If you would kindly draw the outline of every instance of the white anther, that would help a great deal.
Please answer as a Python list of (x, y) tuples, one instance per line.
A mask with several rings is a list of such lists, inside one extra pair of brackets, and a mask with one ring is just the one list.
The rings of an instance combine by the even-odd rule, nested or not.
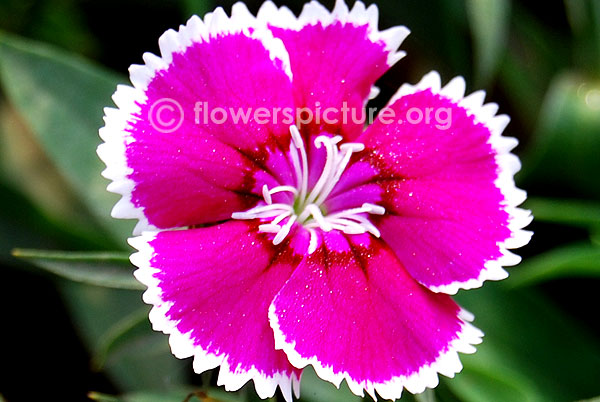
[(355, 221), (350, 219), (340, 218), (330, 220), (334, 228), (344, 232), (348, 234), (359, 234), (366, 233), (368, 230), (359, 223)]
[(266, 184), (264, 184), (262, 188), (262, 194), (264, 199), (267, 204), (272, 204), (272, 199), (271, 194)]
[(283, 213), (282, 213), (276, 217), (275, 218), (271, 223), (272, 224), (278, 225), (282, 220), (289, 216), (293, 215), (293, 211), (288, 211)]
[(276, 224), (263, 224), (258, 227), (260, 232), (269, 233), (277, 233), (281, 230), (281, 226)]
[(290, 154), (297, 178), (297, 183), (300, 193), (300, 200), (305, 198), (308, 188), (308, 164), (307, 155), (303, 140), (298, 129), (295, 125), (290, 125), (290, 132), (292, 139), (292, 143), (290, 146)]
[(289, 129), (293, 143), (297, 149), (303, 148), (304, 146), (303, 140), (300, 133), (298, 129), (295, 125), (290, 125)]
[(343, 140), (343, 137), (339, 135), (333, 136), (330, 140), (332, 144), (336, 145)]
[(321, 210), (319, 208), (316, 204), (311, 204), (306, 207), (306, 208), (310, 213), (313, 217), (314, 219), (321, 229), (327, 232), (331, 231), (333, 229), (330, 223), (326, 220), (322, 214)]
[(232, 213), (232, 219), (242, 220), (246, 220), (255, 219), (256, 217), (256, 215), (251, 213), (245, 212), (234, 212), (236, 213)]
[(281, 192), (290, 192), (295, 195), (297, 194), (297, 190), (295, 187), (289, 186), (285, 185), (287, 186), (279, 186), (272, 188), (274, 189), (269, 190), (270, 195), (275, 194)]
[(331, 138), (326, 136), (318, 136), (314, 142), (317, 149), (321, 148), (321, 145), (325, 146), (326, 154), (326, 159), (324, 168), (322, 173), (310, 194), (306, 200), (307, 204), (313, 203), (316, 199), (334, 171), (335, 165), (335, 160), (337, 152), (335, 152), (335, 144)]
[(289, 233), (293, 224), (295, 223), (296, 219), (296, 215), (292, 215), (283, 227), (278, 232), (273, 240), (273, 244), (276, 245), (280, 244), (285, 238)]
[(308, 249), (308, 253), (309, 255), (315, 252), (317, 248), (318, 243), (318, 239), (316, 231), (312, 228), (308, 228), (308, 229), (310, 236)]
[(338, 212), (335, 213), (328, 216), (330, 218), (343, 218), (355, 215), (362, 213), (368, 213), (370, 208), (362, 206), (358, 208), (355, 208), (349, 209)]
[(364, 203), (361, 207), (367, 209), (366, 213), (367, 212), (373, 214), (380, 215), (384, 215), (385, 213), (385, 208), (381, 206), (373, 204), (368, 203)]
[(249, 210), (245, 212), (237, 212), (232, 214), (233, 219), (245, 220), (266, 217), (277, 215), (282, 212), (293, 211), (292, 206), (285, 204), (273, 204), (256, 207)]
[(356, 152), (360, 152), (364, 150), (365, 148), (364, 144), (360, 143), (346, 143), (341, 145), (340, 146), (340, 150), (346, 152), (344, 151)]
[(365, 217), (360, 215), (356, 215), (351, 217), (351, 219), (358, 221), (362, 227), (366, 229), (366, 231), (372, 234), (379, 239), (380, 235), (380, 231)]
[[(351, 156), (355, 149), (359, 149), (361, 145), (364, 150), (364, 145), (357, 143), (349, 143), (347, 144), (343, 144), (340, 148), (344, 153), (343, 157), (339, 159), (339, 154), (335, 159), (336, 165), (334, 169), (334, 174), (328, 178), (320, 194), (316, 200), (315, 203), (319, 204), (325, 201), (338, 182), (346, 167), (350, 160)], [(344, 145), (349, 145), (345, 148)]]

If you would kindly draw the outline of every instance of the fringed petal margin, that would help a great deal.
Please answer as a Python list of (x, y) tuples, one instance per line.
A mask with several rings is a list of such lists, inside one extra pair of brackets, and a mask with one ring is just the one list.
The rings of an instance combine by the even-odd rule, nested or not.
[(417, 85), (403, 85), (387, 106), (399, 120), (383, 122), (379, 117), (361, 138), (367, 150), (361, 162), (367, 162), (378, 172), (370, 182), (380, 184), (382, 202), (388, 214), (375, 222), (382, 234), (404, 265), (418, 281), (433, 291), (454, 294), (459, 290), (480, 287), (485, 280), (501, 280), (508, 275), (502, 267), (516, 265), (521, 259), (507, 250), (528, 244), (532, 233), (521, 229), (532, 221), (531, 213), (516, 207), (525, 200), (526, 193), (516, 187), (513, 176), (520, 168), (519, 159), (510, 152), (517, 144), (517, 140), (500, 135), (510, 120), (506, 115), (496, 116), (497, 104), (483, 104), (484, 94), (481, 90), (464, 98), (465, 81), (459, 76), (442, 88), (439, 73), (428, 73)]
[(292, 402), (292, 388), (298, 396), (301, 371), (291, 366), (284, 353), (275, 349), (273, 335), (268, 323), (268, 308), (272, 300), (287, 280), (301, 256), (297, 256), (287, 244), (276, 250), (257, 230), (255, 226), (244, 222), (234, 221), (206, 228), (146, 233), (129, 241), (139, 251), (131, 256), (131, 262), (139, 268), (135, 272), (136, 278), (147, 287), (142, 299), (153, 307), (149, 315), (154, 330), (169, 334), (169, 343), (175, 356), (182, 359), (194, 356), (193, 371), (200, 373), (220, 366), (218, 383), (230, 391), (238, 390), (248, 381), (253, 380), (260, 398), (272, 397), (279, 386), (287, 402)]
[(457, 352), (473, 353), (483, 334), (467, 321), (473, 317), (462, 310), (446, 295), (433, 293), (416, 282), (383, 243), (367, 235), (346, 236), (338, 232), (321, 233), (323, 239), (318, 250), (303, 261), (269, 307), (270, 324), (274, 331), (276, 348), (284, 350), (293, 366), (301, 368), (311, 364), (319, 376), (339, 387), (342, 380), (346, 380), (353, 393), (362, 397), (364, 389), (376, 400), (376, 393), (384, 398), (393, 400), (400, 397), (404, 388), (413, 393), (419, 393), (438, 384), (438, 373), (451, 377), (462, 369)]
[(367, 101), (375, 97), (379, 92), (374, 86), (376, 80), (406, 54), (397, 49), (410, 32), (406, 27), (399, 26), (380, 31), (378, 27), (378, 9), (376, 5), (365, 6), (361, 1), (356, 1), (351, 11), (343, 0), (337, 0), (333, 10), (329, 11), (317, 1), (307, 2), (298, 18), (286, 7), (277, 8), (270, 0), (262, 4), (257, 16), (258, 20), (273, 31), (274, 36), (282, 40), (289, 54), (292, 67), (295, 107), (303, 111), (299, 123), (305, 125), (309, 134), (318, 134), (323, 131), (342, 134), (348, 141), (356, 138), (362, 131), (366, 117), (364, 109)]
[[(169, 30), (159, 38), (161, 57), (148, 53), (144, 54), (145, 65), (131, 65), (130, 78), (134, 87), (119, 85), (113, 99), (118, 108), (105, 108), (105, 126), (99, 131), (104, 143), (98, 147), (98, 154), (108, 167), (102, 174), (112, 181), (107, 190), (123, 195), (111, 214), (117, 218), (140, 220), (134, 232), (138, 234), (144, 231), (197, 225), (226, 219), (235, 211), (247, 209), (257, 202), (254, 176), (266, 168), (257, 162), (277, 146), (278, 141), (289, 142), (289, 124), (259, 124), (255, 121), (236, 121), (233, 114), (263, 107), (268, 110), (293, 108), (291, 81), (292, 77), (289, 56), (280, 39), (274, 38), (270, 31), (259, 24), (242, 3), (236, 3), (229, 18), (221, 7), (206, 15), (204, 21), (195, 15), (177, 31)], [(226, 121), (221, 121), (224, 115), (211, 113), (220, 108), (233, 111)], [(256, 82), (268, 82), (272, 85), (256, 85)]]

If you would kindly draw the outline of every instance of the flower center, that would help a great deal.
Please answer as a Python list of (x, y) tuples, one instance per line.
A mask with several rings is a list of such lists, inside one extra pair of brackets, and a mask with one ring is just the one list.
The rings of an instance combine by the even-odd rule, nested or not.
[[(353, 153), (364, 151), (364, 145), (360, 143), (347, 143), (337, 146), (342, 140), (341, 136), (330, 137), (323, 135), (317, 136), (313, 143), (317, 149), (325, 148), (326, 158), (322, 173), (310, 192), (308, 186), (308, 159), (303, 139), (296, 125), (291, 125), (290, 130), (291, 137), (290, 148), (290, 156), (297, 181), (296, 186), (285, 185), (269, 188), (266, 184), (262, 186), (263, 203), (245, 212), (237, 212), (232, 214), (232, 219), (260, 219), (264, 223), (259, 226), (259, 232), (276, 234), (272, 243), (277, 246), (287, 237), (296, 222), (304, 227), (310, 232), (309, 255), (316, 250), (317, 240), (315, 229), (319, 228), (324, 231), (339, 230), (348, 234), (360, 234), (368, 232), (379, 238), (381, 232), (367, 219), (367, 214), (383, 215), (386, 211), (383, 207), (365, 202), (359, 207), (348, 209), (327, 214), (323, 205), (337, 184), (349, 162)], [(272, 195), (286, 191), (294, 195), (294, 204), (280, 203), (274, 203)]]

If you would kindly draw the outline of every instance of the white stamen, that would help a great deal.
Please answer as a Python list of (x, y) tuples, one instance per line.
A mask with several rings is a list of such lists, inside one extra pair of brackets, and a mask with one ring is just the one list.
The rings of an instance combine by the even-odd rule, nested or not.
[[(343, 140), (343, 137), (339, 135), (337, 135), (333, 137), (329, 140), (335, 145), (336, 145)], [(329, 137), (323, 136), (321, 136), (327, 138)]]
[(277, 233), (281, 230), (281, 226), (280, 226), (276, 224), (261, 224), (263, 225), (259, 225), (259, 231), (266, 233)]
[(285, 238), (289, 233), (293, 224), (295, 223), (296, 219), (296, 215), (292, 215), (283, 227), (282, 227), (273, 240), (273, 244), (276, 245), (280, 244)]
[(345, 210), (329, 215), (328, 217), (332, 219), (335, 218), (340, 218), (352, 216), (363, 213), (368, 213), (370, 209), (370, 208), (363, 205), (362, 207)]
[(272, 189), (269, 189), (267, 185), (265, 183), (262, 188), (262, 192), (263, 198), (268, 205), (272, 204), (272, 199), (271, 195), (281, 192), (290, 192), (295, 195), (297, 194), (297, 189), (291, 186), (277, 186)]
[(264, 199), (267, 204), (272, 204), (272, 198), (267, 185), (265, 183), (262, 188), (262, 192), (263, 196)]
[(360, 143), (347, 143), (341, 145), (340, 148), (341, 151), (345, 151), (349, 150), (352, 152), (360, 152), (364, 150), (365, 148), (364, 144)]
[(290, 155), (294, 169), (297, 181), (297, 188), (301, 188), (302, 186), (302, 168), (300, 160), (300, 157), (298, 153), (298, 149), (291, 144), (290, 145)]
[(291, 186), (277, 186), (270, 190), (269, 191), (270, 194), (273, 194), (281, 192), (290, 192), (295, 195), (297, 194), (297, 189)]
[(315, 252), (317, 248), (317, 244), (318, 240), (316, 231), (312, 228), (308, 228), (308, 229), (310, 236), (308, 249), (308, 253), (309, 255)]
[[(298, 129), (295, 125), (290, 125), (290, 132), (292, 139), (292, 141), (295, 147), (289, 147), (292, 154), (292, 150), (300, 151), (300, 158), (296, 157), (296, 159), (301, 165), (301, 177), (298, 178), (300, 189), (300, 198), (303, 199), (306, 195), (308, 188), (308, 166), (307, 155), (303, 140), (301, 135)], [(297, 174), (299, 169), (296, 169)]]
[(318, 226), (324, 230), (326, 232), (331, 231), (332, 227), (330, 223), (325, 219), (321, 212), (319, 208), (316, 204), (311, 204), (306, 207), (306, 208), (310, 213), (318, 224)]
[(293, 143), (297, 149), (300, 149), (304, 147), (303, 139), (302, 138), (300, 133), (298, 129), (295, 125), (291, 125), (289, 128), (291, 136)]
[(334, 145), (330, 138), (325, 136), (318, 136), (314, 142), (316, 148), (319, 149), (323, 146), (325, 146), (326, 154), (326, 159), (323, 171), (313, 189), (306, 200), (306, 203), (309, 204), (314, 201), (330, 175), (335, 161)]
[(282, 213), (275, 218), (271, 223), (277, 225), (284, 219), (289, 216), (293, 215), (293, 211), (288, 211), (283, 213)]
[(336, 166), (334, 175), (330, 176), (315, 203), (319, 204), (325, 201), (327, 197), (331, 192), (339, 180), (342, 174), (350, 160), (352, 154), (355, 148), (351, 147), (344, 147), (344, 145), (359, 145), (364, 149), (364, 144), (354, 144), (350, 143), (348, 144), (344, 144), (339, 148), (344, 152), (344, 156), (341, 159), (340, 163)]
[(378, 205), (367, 203), (365, 203), (361, 206), (364, 208), (368, 208), (367, 212), (372, 214), (383, 215), (385, 214), (385, 208)]
[(368, 232), (365, 228), (358, 223), (354, 221), (346, 219), (340, 219), (335, 219), (331, 220), (332, 224), (334, 228), (343, 232), (347, 234), (362, 234)]
[[(323, 170), (313, 188), (308, 194), (308, 166), (307, 153), (302, 136), (297, 126), (290, 126), (291, 141), (289, 154), (296, 178), (296, 187), (288, 185), (280, 185), (270, 189), (265, 183), (262, 188), (263, 204), (246, 211), (232, 214), (232, 219), (259, 219), (271, 222), (259, 225), (259, 232), (275, 234), (272, 244), (279, 245), (288, 236), (295, 223), (303, 225), (309, 233), (308, 255), (314, 253), (318, 245), (318, 235), (316, 228), (328, 232), (335, 229), (347, 234), (360, 234), (369, 233), (376, 237), (380, 237), (380, 231), (367, 219), (367, 214), (383, 215), (386, 208), (370, 203), (363, 203), (360, 207), (347, 209), (330, 214), (324, 214), (323, 205), (340, 180), (354, 153), (363, 151), (365, 147), (360, 143), (349, 143), (337, 145), (344, 139), (338, 135), (331, 137), (322, 134), (315, 139), (314, 144), (318, 150), (325, 146), (326, 158)], [(289, 192), (295, 197), (292, 205), (281, 202), (273, 203), (273, 195), (282, 192)], [(281, 224), (287, 217), (287, 222), (282, 226)]]
[(280, 213), (290, 211), (294, 212), (292, 206), (285, 204), (273, 204), (256, 207), (249, 210), (245, 212), (237, 212), (232, 214), (233, 219), (245, 220), (266, 217), (272, 216), (274, 211), (275, 212), (279, 211)]

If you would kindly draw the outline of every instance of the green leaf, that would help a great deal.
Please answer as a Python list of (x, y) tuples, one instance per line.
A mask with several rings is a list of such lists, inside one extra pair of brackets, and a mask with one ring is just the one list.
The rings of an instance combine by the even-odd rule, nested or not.
[(435, 391), (432, 389), (426, 389), (423, 393), (414, 395), (414, 398), (416, 402), (436, 402), (437, 400), (435, 395)]
[(120, 320), (112, 325), (106, 332), (99, 337), (98, 342), (98, 346), (92, 358), (92, 364), (95, 369), (100, 370), (104, 365), (109, 355), (125, 342), (136, 337), (147, 333), (148, 309), (142, 306), (140, 309), (124, 317)]
[(540, 114), (539, 125), (532, 143), (525, 156), (521, 178), (547, 192), (571, 194), (572, 198), (578, 196), (600, 198), (600, 160), (598, 153), (600, 144), (600, 82), (590, 80), (583, 76), (571, 73), (567, 73), (556, 78), (552, 83)]
[(504, 52), (507, 41), (511, 4), (509, 0), (466, 0), (466, 7), (474, 43), (475, 63), (475, 81), (477, 87), (487, 87), (493, 78), (498, 67), (498, 62)]
[(78, 229), (85, 230), (91, 226), (87, 223), (90, 216), (72, 191), (68, 191), (68, 186), (48, 158), (35, 137), (18, 112), (6, 102), (0, 102), (0, 179), (6, 183), (17, 189), (46, 214), (51, 217), (57, 217), (64, 222), (69, 222), (68, 230)]
[(150, 331), (150, 326), (146, 320), (146, 331), (144, 335), (135, 337), (127, 341), (109, 355), (103, 368), (109, 373), (112, 380), (120, 389), (128, 391), (156, 390), (167, 391), (186, 383), (189, 376), (193, 375), (190, 359), (182, 361), (173, 356), (168, 341), (168, 336), (162, 333)]
[(9, 100), (28, 124), (47, 154), (75, 192), (88, 207), (96, 221), (109, 233), (119, 240), (126, 238), (131, 232), (133, 223), (113, 220), (110, 216), (110, 210), (119, 197), (106, 191), (107, 181), (100, 176), (103, 166), (96, 154), (96, 148), (99, 143), (98, 130), (102, 125), (103, 107), (112, 105), (111, 95), (122, 78), (101, 69), (79, 58), (49, 46), (2, 34), (0, 36), (0, 80)]
[(97, 286), (119, 289), (141, 290), (145, 287), (135, 280), (132, 273), (133, 267), (129, 261), (128, 254), (117, 252), (77, 252), (42, 250), (23, 249), (14, 249), (13, 256), (26, 260), (47, 271), (70, 280)]
[(538, 393), (534, 383), (517, 370), (504, 363), (504, 356), (500, 355), (497, 348), (484, 339), (484, 344), (478, 347), (477, 353), (473, 356), (461, 356), (464, 366), (464, 371), (460, 373), (452, 380), (446, 380), (448, 386), (466, 402), (527, 401), (531, 402), (544, 400)]
[(482, 402), (503, 400), (538, 401), (560, 400), (571, 401), (600, 393), (600, 384), (597, 379), (600, 374), (600, 345), (597, 339), (581, 328), (575, 320), (554, 307), (551, 302), (533, 289), (506, 289), (502, 283), (486, 283), (483, 288), (458, 293), (455, 297), (460, 304), (476, 315), (475, 325), (485, 333), (483, 343), (477, 347), (478, 352), (472, 355), (460, 355), (465, 369), (454, 378), (443, 381), (461, 400)]
[(0, 262), (13, 264), (15, 260), (11, 255), (12, 249), (17, 245), (28, 247), (38, 246), (49, 247), (58, 247), (59, 243), (68, 244), (74, 247), (82, 247), (85, 243), (81, 237), (67, 237), (60, 227), (47, 219), (32, 203), (13, 188), (0, 181), (0, 208), (1, 212), (0, 217)]
[(167, 392), (139, 392), (127, 394), (119, 396), (108, 395), (96, 392), (91, 392), (87, 395), (91, 400), (102, 402), (243, 402), (238, 393), (230, 393), (217, 389), (211, 389), (199, 391), (195, 391), (191, 389), (179, 389)]
[(181, 402), (185, 400), (190, 392), (191, 391), (184, 391), (176, 390), (178, 391), (166, 392), (140, 392), (128, 394), (121, 396), (116, 396), (93, 392), (89, 392), (88, 397), (92, 400), (102, 402)]
[(214, 5), (212, 0), (184, 0), (181, 2), (184, 14), (184, 17), (188, 18), (192, 15), (197, 15), (203, 17), (207, 13), (213, 10)]
[[(135, 320), (136, 315), (141, 314), (141, 308), (148, 312), (151, 307), (142, 305), (141, 291), (105, 288), (69, 281), (58, 281), (59, 288), (79, 335), (96, 361), (100, 361), (102, 354), (107, 352), (107, 345), (111, 344), (108, 348), (108, 354), (104, 361), (103, 370), (121, 392), (154, 391), (170, 391), (182, 386), (192, 372), (190, 360), (183, 361), (176, 358), (171, 354), (167, 335), (152, 331), (147, 318), (138, 325), (130, 323), (131, 330), (123, 330), (128, 320)], [(118, 333), (124, 337), (118, 338)]]
[(594, 34), (593, 38), (594, 38), (593, 42), (595, 42), (595, 53), (597, 65), (597, 72), (600, 67), (600, 4), (596, 1), (590, 1), (592, 9), (592, 17), (594, 29)]
[(585, 228), (600, 227), (600, 202), (571, 199), (529, 198), (522, 208), (531, 209), (536, 221), (540, 221), (561, 224), (584, 227)]
[(553, 249), (539, 255), (529, 258), (525, 261), (516, 269), (512, 272), (510, 280), (505, 283), (510, 286), (517, 287), (531, 285), (540, 282), (563, 277), (600, 277), (600, 248), (587, 243), (577, 243)]
[(532, 131), (537, 118), (550, 81), (555, 77), (557, 71), (565, 69), (571, 61), (572, 52), (570, 38), (558, 35), (551, 25), (547, 26), (541, 23), (536, 15), (532, 13), (519, 1), (514, 1), (512, 5), (512, 18), (509, 47), (498, 71), (502, 91), (512, 106), (512, 115), (525, 126), (525, 132)]
[(591, 231), (590, 238), (591, 242), (594, 246), (599, 247), (600, 247), (600, 227), (596, 227)]
[(579, 66), (582, 68), (587, 69), (589, 73), (596, 74), (600, 66), (600, 4), (594, 0), (565, 0), (565, 6), (567, 18), (571, 26), (573, 33), (573, 51)]
[(576, 401), (579, 402), (600, 402), (600, 396), (597, 397), (583, 400)]
[(92, 391), (87, 394), (88, 398), (94, 401), (105, 402), (118, 402), (121, 400), (116, 396), (110, 395)]

